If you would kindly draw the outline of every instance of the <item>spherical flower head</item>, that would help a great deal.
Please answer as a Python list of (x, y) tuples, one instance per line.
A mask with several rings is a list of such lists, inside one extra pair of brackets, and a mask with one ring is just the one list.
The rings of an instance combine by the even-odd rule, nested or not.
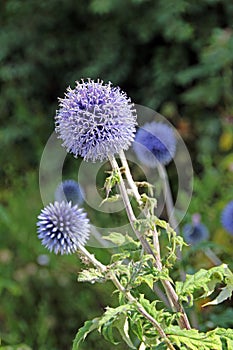
[(199, 214), (197, 213), (192, 216), (192, 223), (187, 223), (189, 224), (184, 225), (183, 230), (183, 235), (187, 243), (193, 245), (197, 244), (203, 241), (208, 240), (209, 236), (209, 231), (207, 227), (203, 224), (200, 221), (201, 218)]
[(75, 181), (70, 179), (71, 180), (66, 180), (61, 183), (57, 188), (55, 192), (55, 200), (59, 202), (65, 201), (67, 202), (71, 202), (73, 206), (74, 205), (76, 204), (80, 205), (82, 204), (85, 197), (84, 192), (81, 186)]
[(233, 235), (233, 200), (226, 205), (222, 212), (221, 219), (222, 224), (223, 226), (229, 233)]
[(68, 152), (72, 153), (75, 157), (80, 156), (87, 160), (94, 162), (98, 160), (102, 161), (122, 150), (127, 150), (134, 138), (136, 129), (136, 112), (132, 103), (125, 93), (121, 91), (119, 87), (113, 87), (111, 83), (105, 84), (101, 80), (94, 81), (89, 79), (88, 81), (76, 82), (75, 89), (68, 88), (64, 99), (59, 99), (59, 105), (60, 109), (57, 112), (55, 119), (55, 129), (61, 139)]
[(44, 246), (56, 254), (71, 254), (78, 250), (79, 246), (84, 246), (89, 237), (90, 228), (89, 221), (83, 209), (79, 209), (77, 205), (72, 206), (71, 202), (68, 203), (64, 201), (62, 202), (57, 202), (51, 203), (43, 209), (38, 217), (37, 229), (39, 238)]
[(167, 125), (163, 123), (152, 121), (154, 122), (146, 123), (137, 131), (133, 145), (134, 150), (139, 160), (145, 165), (149, 167), (154, 168), (158, 166), (158, 163), (165, 165), (169, 163), (173, 158), (175, 154), (176, 148), (176, 139), (172, 128)]

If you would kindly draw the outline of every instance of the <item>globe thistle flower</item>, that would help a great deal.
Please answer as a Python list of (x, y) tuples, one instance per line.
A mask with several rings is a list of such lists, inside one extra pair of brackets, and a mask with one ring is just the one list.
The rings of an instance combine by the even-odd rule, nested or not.
[(139, 160), (145, 165), (154, 169), (159, 163), (165, 165), (169, 163), (173, 158), (175, 154), (176, 148), (176, 141), (174, 133), (171, 127), (165, 124), (158, 122), (152, 121), (154, 122), (146, 123), (137, 131), (133, 145), (134, 150)]
[(193, 245), (197, 244), (209, 238), (209, 231), (207, 227), (204, 224), (200, 223), (200, 215), (198, 214), (194, 214), (192, 218), (192, 223), (187, 223), (189, 224), (184, 225), (183, 230), (183, 235), (187, 243)]
[(65, 180), (58, 186), (55, 192), (55, 200), (59, 202), (65, 201), (70, 202), (74, 205), (76, 204), (81, 205), (83, 202), (85, 196), (82, 188), (76, 181), (72, 180)]
[(222, 224), (225, 229), (231, 234), (233, 234), (233, 200), (226, 205), (222, 212), (221, 219)]
[(136, 112), (132, 103), (125, 93), (121, 91), (119, 87), (113, 87), (111, 83), (105, 84), (101, 80), (94, 81), (89, 79), (86, 81), (76, 82), (76, 86), (73, 90), (69, 87), (63, 99), (59, 99), (59, 105), (60, 109), (57, 112), (55, 119), (55, 129), (59, 136), (63, 141), (63, 146), (76, 157), (81, 156), (86, 160), (94, 162), (97, 160), (101, 161), (107, 159), (109, 155), (113, 155), (119, 151), (127, 149), (133, 140), (136, 129)]
[(62, 202), (57, 202), (51, 203), (43, 209), (38, 217), (37, 229), (39, 238), (44, 246), (56, 254), (60, 253), (63, 254), (71, 254), (78, 250), (79, 246), (84, 246), (89, 237), (89, 232), (90, 230), (89, 221), (83, 209), (79, 209), (77, 205), (72, 206), (71, 202), (68, 203), (64, 201)]

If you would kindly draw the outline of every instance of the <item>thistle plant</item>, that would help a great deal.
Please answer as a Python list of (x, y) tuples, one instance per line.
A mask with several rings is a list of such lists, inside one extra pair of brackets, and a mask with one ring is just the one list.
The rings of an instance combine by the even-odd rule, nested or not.
[[(141, 183), (135, 182), (124, 152), (132, 143), (135, 137), (137, 122), (136, 111), (132, 102), (120, 88), (113, 87), (111, 83), (105, 84), (99, 80), (95, 81), (89, 80), (77, 82), (74, 90), (68, 88), (64, 98), (59, 100), (60, 104), (55, 119), (56, 131), (65, 148), (76, 157), (81, 156), (86, 161), (109, 161), (111, 171), (106, 178), (104, 186), (106, 193), (105, 201), (111, 202), (113, 190), (118, 189), (132, 231), (124, 233), (112, 232), (101, 238), (113, 243), (118, 249), (113, 251), (109, 262), (106, 266), (87, 250), (90, 226), (86, 211), (70, 201), (61, 201), (50, 204), (43, 209), (38, 217), (38, 235), (44, 246), (55, 253), (68, 254), (77, 252), (85, 266), (78, 276), (79, 282), (103, 283), (109, 280), (114, 284), (119, 297), (119, 305), (115, 308), (107, 306), (103, 315), (92, 320), (86, 321), (83, 327), (79, 329), (73, 343), (73, 350), (77, 350), (90, 332), (97, 330), (108, 340), (114, 344), (117, 342), (112, 329), (118, 330), (120, 336), (130, 349), (147, 350), (174, 349), (233, 349), (233, 330), (218, 328), (205, 333), (193, 328), (189, 319), (189, 311), (196, 297), (201, 298), (209, 297), (216, 290), (216, 286), (221, 283), (223, 287), (217, 296), (202, 306), (218, 304), (231, 296), (233, 288), (233, 275), (225, 263), (207, 270), (202, 269), (193, 275), (186, 275), (184, 281), (174, 280), (173, 275), (178, 252), (186, 244), (182, 238), (167, 221), (161, 219), (155, 215), (156, 201), (153, 195), (152, 186), (145, 181)], [(160, 163), (166, 164), (173, 158), (175, 151), (175, 144), (171, 131), (161, 124), (152, 123), (144, 126), (143, 130), (138, 130), (134, 145), (134, 149), (147, 165), (156, 166)], [(146, 157), (142, 151), (142, 147), (146, 147)], [(167, 245), (160, 245), (165, 238)]]
[(55, 200), (59, 202), (65, 201), (68, 202), (72, 202), (73, 205), (77, 204), (81, 206), (83, 202), (85, 197), (83, 188), (74, 180), (70, 179), (66, 180), (59, 184), (55, 192)]

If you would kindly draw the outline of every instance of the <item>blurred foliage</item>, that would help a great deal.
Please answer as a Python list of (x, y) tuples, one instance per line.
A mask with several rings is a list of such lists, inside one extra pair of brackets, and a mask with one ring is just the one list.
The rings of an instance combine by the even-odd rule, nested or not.
[[(185, 220), (189, 221), (191, 214), (198, 211), (211, 232), (211, 238), (220, 257), (230, 262), (232, 239), (221, 227), (219, 220), (222, 207), (232, 198), (233, 98), (232, 89), (233, 37), (232, 19), (233, 15), (233, 4), (228, 0), (156, 0), (91, 0), (83, 1), (65, 0), (32, 0), (27, 2), (20, 0), (2, 0), (0, 4), (0, 124), (1, 165), (0, 220), (1, 233), (0, 240), (0, 253), (1, 277), (0, 282), (1, 298), (0, 317), (2, 345), (25, 343), (32, 348), (58, 350), (67, 349), (79, 327), (87, 319), (101, 314), (103, 305), (113, 305), (115, 296), (111, 295), (111, 287), (81, 285), (76, 283), (77, 257), (57, 257), (49, 254), (49, 265), (41, 266), (37, 261), (39, 254), (46, 254), (36, 237), (35, 230), (36, 219), (41, 207), (37, 175), (40, 158), (45, 144), (53, 129), (53, 116), (57, 107), (57, 96), (62, 96), (67, 85), (75, 86), (73, 81), (88, 77), (109, 80), (126, 91), (133, 101), (160, 111), (175, 125), (187, 144), (194, 162), (194, 170), (199, 176), (195, 182), (194, 194), (190, 209)], [(208, 263), (199, 251), (201, 259), (197, 259), (197, 252), (191, 250), (185, 258), (189, 269), (198, 267), (198, 262)], [(82, 349), (98, 349), (105, 347), (103, 340), (94, 335)], [(107, 253), (101, 250), (102, 259), (107, 259)], [(100, 216), (93, 218), (96, 222), (105, 220)], [(226, 312), (222, 317), (222, 325), (226, 320)], [(212, 325), (216, 325), (216, 318), (212, 317)], [(113, 349), (123, 349), (121, 344)], [(219, 306), (219, 315), (223, 310)]]

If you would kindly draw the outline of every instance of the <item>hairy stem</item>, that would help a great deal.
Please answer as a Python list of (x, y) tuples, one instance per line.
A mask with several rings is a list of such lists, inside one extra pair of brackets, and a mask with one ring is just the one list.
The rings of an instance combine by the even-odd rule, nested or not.
[[(135, 229), (135, 224), (137, 220), (135, 216), (129, 200), (127, 191), (117, 162), (114, 156), (109, 156), (109, 160), (111, 164), (113, 170), (117, 172), (120, 180), (118, 185), (119, 185), (120, 190), (125, 207), (131, 226), (137, 237), (140, 241), (145, 251), (153, 256), (155, 260), (155, 266), (160, 270), (162, 269), (162, 265), (160, 257), (160, 248), (158, 238), (156, 238), (156, 242), (155, 253), (152, 249), (147, 241), (140, 232)], [(169, 301), (172, 308), (174, 312), (179, 312), (181, 315), (178, 321), (181, 328), (191, 329), (187, 316), (182, 306), (179, 301), (178, 297), (170, 281), (166, 280), (163, 280), (162, 283), (166, 292)], [(128, 179), (133, 178), (129, 175), (130, 171), (126, 165), (126, 159), (124, 159), (124, 166), (126, 174), (128, 173)], [(157, 232), (154, 232), (155, 235), (158, 235)], [(132, 183), (133, 179), (129, 181)], [(122, 159), (122, 153), (121, 156)]]
[(125, 207), (126, 212), (130, 223), (133, 230), (135, 234), (140, 241), (144, 249), (147, 253), (152, 254), (156, 259), (156, 257), (148, 242), (136, 228), (135, 225), (137, 221), (137, 220), (134, 214), (124, 183), (118, 164), (115, 159), (114, 156), (109, 156), (109, 159), (113, 170), (117, 172), (120, 180), (118, 184), (120, 189), (121, 194)]
[(170, 224), (173, 229), (178, 233), (179, 230), (178, 223), (175, 216), (174, 209), (174, 205), (171, 190), (170, 185), (168, 179), (167, 173), (164, 167), (164, 166), (159, 163), (158, 162), (157, 170), (158, 168), (159, 175), (162, 180), (164, 197), (166, 205), (167, 213)]
[(217, 266), (222, 264), (222, 262), (214, 252), (208, 247), (209, 248), (205, 248), (204, 252), (205, 254), (214, 265)]
[(79, 249), (88, 260), (97, 268), (102, 272), (106, 272), (110, 273), (110, 276), (112, 281), (118, 290), (123, 293), (130, 303), (134, 304), (139, 312), (151, 323), (158, 332), (161, 337), (162, 338), (163, 338), (167, 345), (170, 350), (175, 350), (175, 349), (171, 342), (164, 331), (160, 325), (144, 308), (132, 294), (124, 288), (124, 287), (120, 282), (114, 273), (115, 272), (108, 272), (107, 267), (97, 260), (94, 255), (89, 252), (85, 247), (79, 245)]
[[(178, 222), (177, 222), (174, 210), (174, 204), (173, 200), (170, 186), (166, 170), (162, 164), (158, 163), (158, 169), (159, 175), (162, 180), (164, 197), (167, 213), (168, 219), (170, 223), (172, 228), (179, 234), (179, 229)], [(180, 276), (182, 281), (184, 281), (186, 277), (185, 271), (181, 266), (180, 269)], [(182, 253), (180, 248), (178, 248), (176, 252), (178, 260), (182, 261)]]
[(125, 172), (126, 178), (131, 189), (132, 189), (134, 196), (136, 199), (139, 205), (143, 204), (142, 203), (141, 197), (138, 191), (138, 188), (135, 183), (132, 177), (131, 172), (129, 168), (128, 163), (123, 150), (121, 150), (119, 154), (121, 162)]

